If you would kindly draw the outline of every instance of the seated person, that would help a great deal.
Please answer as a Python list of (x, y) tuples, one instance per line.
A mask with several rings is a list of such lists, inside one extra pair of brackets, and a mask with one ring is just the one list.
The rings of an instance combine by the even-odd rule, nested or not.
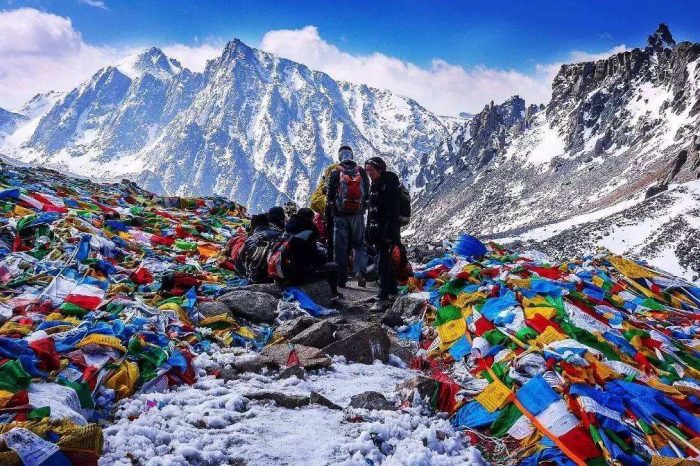
[(327, 254), (318, 246), (319, 233), (314, 223), (314, 212), (308, 208), (301, 208), (289, 218), (285, 227), (285, 234), (289, 239), (290, 260), (291, 264), (287, 280), (291, 284), (303, 284), (324, 278), (328, 281), (333, 298), (337, 299), (342, 297), (337, 290), (337, 265), (333, 262), (329, 262)]

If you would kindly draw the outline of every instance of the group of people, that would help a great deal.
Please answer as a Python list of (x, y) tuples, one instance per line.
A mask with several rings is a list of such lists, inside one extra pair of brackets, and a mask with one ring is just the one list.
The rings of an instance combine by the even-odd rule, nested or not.
[(248, 232), (233, 237), (229, 245), (229, 254), (236, 271), (254, 282), (277, 280), (292, 284), (299, 284), (320, 279), (328, 280), (334, 299), (343, 298), (337, 288), (346, 288), (351, 274), (361, 288), (366, 286), (368, 265), (368, 248), (375, 260), (379, 283), (379, 293), (372, 310), (379, 311), (387, 307), (397, 292), (397, 280), (392, 261), (392, 252), (400, 243), (402, 188), (397, 174), (388, 170), (385, 161), (380, 157), (368, 158), (362, 167), (356, 162), (352, 148), (344, 144), (338, 151), (339, 160), (326, 169), (312, 198), (311, 207), (296, 208), (296, 204), (289, 202), (283, 207), (273, 207), (266, 213), (252, 216)]

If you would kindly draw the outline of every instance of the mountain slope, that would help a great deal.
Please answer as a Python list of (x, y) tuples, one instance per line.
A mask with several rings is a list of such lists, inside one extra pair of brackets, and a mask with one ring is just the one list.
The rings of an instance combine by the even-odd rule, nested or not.
[[(694, 154), (694, 137), (700, 126), (700, 72), (699, 68), (700, 44), (675, 43), (664, 24), (649, 39), (647, 47), (617, 54), (603, 60), (562, 66), (553, 83), (552, 99), (543, 111), (534, 106), (526, 107), (513, 99), (501, 105), (489, 106), (472, 120), (471, 132), (465, 136), (458, 151), (444, 155), (455, 168), (453, 172), (435, 178), (417, 201), (417, 213), (409, 231), (414, 240), (451, 236), (462, 230), (483, 235), (501, 235), (550, 223), (611, 206), (640, 194), (670, 174), (676, 184), (697, 178), (697, 158), (688, 157), (680, 164), (679, 152), (684, 149)], [(514, 110), (514, 104), (521, 111), (510, 118), (499, 118), (499, 112)]]
[(422, 185), (421, 169), (436, 147), (449, 136), (448, 128), (441, 119), (410, 99), (367, 86), (335, 81), (327, 75), (249, 47), (236, 39), (226, 46), (221, 57), (209, 62), (203, 73), (192, 73), (154, 47), (120, 64), (99, 70), (92, 78), (64, 96), (41, 118), (31, 136), (18, 143), (4, 145), (8, 156), (26, 162), (47, 164), (84, 175), (105, 178), (128, 177), (158, 192), (173, 194), (223, 195), (243, 201), (255, 211), (290, 198), (305, 202), (322, 170), (331, 163), (341, 143), (353, 145), (360, 159), (383, 154), (409, 185)]
[(665, 192), (645, 200), (638, 197), (603, 210), (575, 217), (543, 227), (530, 230), (511, 237), (495, 237), (495, 241), (517, 245), (524, 249), (534, 249), (544, 251), (553, 258), (569, 257), (587, 255), (601, 248), (623, 255), (647, 261), (656, 267), (700, 284), (700, 179), (688, 183), (672, 186)]

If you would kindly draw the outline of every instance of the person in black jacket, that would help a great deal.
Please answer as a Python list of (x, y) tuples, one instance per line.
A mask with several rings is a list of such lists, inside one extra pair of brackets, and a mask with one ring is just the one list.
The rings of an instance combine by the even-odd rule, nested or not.
[(370, 184), (366, 171), (354, 161), (354, 155), (352, 149), (348, 146), (341, 146), (339, 153), (340, 162), (334, 170), (330, 172), (326, 186), (327, 204), (333, 218), (333, 257), (338, 266), (338, 286), (343, 288), (347, 286), (348, 272), (348, 258), (350, 249), (353, 249), (353, 272), (360, 287), (366, 287), (367, 257), (365, 242), (365, 212), (367, 208)]
[(378, 256), (379, 290), (378, 302), (372, 307), (371, 311), (381, 311), (389, 305), (389, 299), (397, 294), (397, 282), (391, 262), (391, 253), (393, 246), (401, 243), (399, 214), (400, 192), (400, 181), (396, 174), (387, 170), (385, 161), (379, 157), (372, 157), (365, 162), (365, 170), (372, 182), (370, 190), (366, 234), (368, 242), (376, 248)]
[(290, 237), (290, 248), (292, 252), (293, 276), (287, 278), (291, 284), (296, 285), (324, 278), (328, 281), (333, 299), (342, 298), (337, 290), (337, 264), (328, 261), (326, 253), (318, 247), (319, 232), (313, 222), (314, 212), (308, 208), (301, 208), (289, 218), (285, 226), (285, 235)]
[(270, 225), (273, 229), (278, 229), (280, 232), (284, 230), (286, 220), (285, 211), (282, 207), (276, 206), (269, 209), (267, 213), (267, 218)]

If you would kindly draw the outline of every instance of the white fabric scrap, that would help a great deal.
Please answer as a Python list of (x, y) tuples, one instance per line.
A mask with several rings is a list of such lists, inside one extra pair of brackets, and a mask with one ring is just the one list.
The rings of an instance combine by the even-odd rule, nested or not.
[(533, 434), (535, 430), (534, 424), (524, 416), (520, 416), (507, 432), (508, 435), (517, 440), (521, 440), (526, 438)]
[(548, 430), (557, 437), (564, 435), (580, 424), (578, 418), (568, 411), (566, 403), (564, 400), (559, 400), (549, 405), (543, 412), (536, 416), (539, 422)]

